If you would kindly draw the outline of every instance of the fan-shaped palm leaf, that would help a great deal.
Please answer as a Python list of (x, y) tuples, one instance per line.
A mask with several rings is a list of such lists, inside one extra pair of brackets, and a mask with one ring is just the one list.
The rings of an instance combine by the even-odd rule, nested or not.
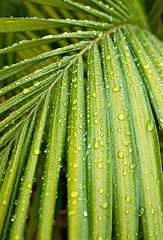
[[(2, 179), (0, 187), (0, 233), (1, 239), (22, 239), (27, 233), (27, 239), (31, 239), (33, 232), (26, 231), (28, 210), (37, 206), (36, 200), (30, 207), (30, 200), (36, 172), (40, 171), (38, 163), (43, 159), (44, 164), (42, 193), (40, 197), (40, 191), (41, 182), (39, 181), (36, 199), (41, 199), (38, 224), (37, 239), (51, 239), (61, 164), (64, 158), (67, 162), (68, 210), (69, 239), (99, 240), (110, 239), (138, 239), (138, 223), (140, 217), (143, 228), (144, 240), (161, 239), (163, 235), (162, 171), (156, 120), (160, 128), (163, 129), (163, 43), (154, 36), (149, 30), (149, 26), (143, 9), (138, 0), (127, 1), (95, 0), (87, 1), (55, 0), (29, 0), (27, 6), (29, 12), (36, 12), (30, 2), (56, 7), (54, 10), (49, 7), (50, 14), (56, 18), (42, 19), (42, 13), (38, 10), (38, 14), (41, 18), (34, 17), (22, 18), (0, 18), (0, 33), (13, 32), (38, 31), (48, 32), (46, 36), (40, 36), (32, 32), (18, 36), (24, 40), (0, 50), (0, 55), (14, 53), (18, 59), (25, 58), (0, 70), (1, 96), (0, 113), (0, 145), (1, 149), (0, 158), (0, 175)], [(37, 221), (37, 216), (31, 216), (31, 222)], [(60, 14), (66, 17), (59, 20)], [(45, 150), (46, 155), (41, 154)]]

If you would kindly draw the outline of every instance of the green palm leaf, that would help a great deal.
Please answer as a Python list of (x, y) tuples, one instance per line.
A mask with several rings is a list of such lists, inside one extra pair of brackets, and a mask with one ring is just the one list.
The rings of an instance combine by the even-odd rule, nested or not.
[[(140, 219), (144, 240), (161, 239), (163, 232), (163, 224), (162, 173), (157, 126), (163, 129), (163, 111), (162, 107), (163, 97), (163, 43), (152, 34), (149, 29), (157, 19), (148, 23), (145, 12), (138, 0), (130, 1), (106, 0), (100, 1), (94, 0), (88, 1), (54, 0), (27, 0), (26, 7), (29, 13), (29, 17), (21, 18), (0, 18), (0, 30), (1, 34), (13, 32), (17, 39), (17, 43), (0, 49), (0, 59), (3, 67), (0, 71), (0, 150), (0, 176), (2, 180), (0, 187), (0, 239), (34, 239), (34, 224), (36, 220), (37, 239), (53, 239), (53, 219), (58, 213), (57, 191), (61, 187), (59, 178), (62, 174), (61, 165), (67, 163), (67, 202), (66, 211), (68, 211), (68, 239), (77, 240), (131, 239), (136, 240), (142, 230), (137, 227)], [(33, 5), (29, 2), (47, 5), (49, 7)], [(31, 209), (35, 216), (29, 217), (29, 224), (27, 220)], [(43, 176), (41, 190), (41, 181), (36, 178)], [(150, 11), (148, 18), (150, 19), (154, 12)], [(7, 59), (10, 54), (13, 58)], [(35, 190), (35, 177), (37, 186)], [(37, 205), (39, 198), (41, 202)], [(148, 14), (148, 5), (146, 10)], [(39, 210), (39, 219), (37, 215)]]

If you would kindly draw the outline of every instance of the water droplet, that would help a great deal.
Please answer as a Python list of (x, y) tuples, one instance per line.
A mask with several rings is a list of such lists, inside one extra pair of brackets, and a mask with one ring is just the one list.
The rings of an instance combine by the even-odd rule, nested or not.
[(147, 123), (147, 127), (148, 131), (152, 132), (150, 131), (154, 130), (154, 125), (153, 121), (149, 120)]
[(104, 208), (104, 209), (108, 208), (109, 204), (106, 202), (102, 202), (101, 204), (100, 202), (100, 207)]
[(141, 53), (143, 52), (139, 49), (138, 48), (137, 53), (141, 54), (139, 53)]
[(110, 54), (109, 56), (108, 54), (106, 57), (107, 60), (110, 60), (111, 58)]
[(145, 69), (149, 69), (151, 67), (147, 64), (145, 65), (144, 66)]
[(123, 143), (126, 147), (129, 145), (130, 141), (128, 141), (124, 140)]
[(98, 116), (98, 112), (94, 112), (93, 116), (94, 115), (96, 118)]
[(102, 221), (102, 217), (99, 216), (97, 217), (98, 221), (102, 222), (100, 221)]
[(32, 186), (29, 182), (27, 185), (28, 190), (29, 189), (33, 188), (32, 187)]
[(26, 87), (23, 91), (24, 94), (29, 93), (29, 89), (27, 88)]
[(75, 200), (74, 201), (73, 199), (72, 204), (74, 207), (77, 203), (77, 201)]
[(133, 162), (130, 166), (130, 167), (133, 171), (136, 167), (136, 164), (134, 163)]
[(100, 130), (103, 131), (104, 131), (104, 129), (101, 125)]
[(99, 188), (98, 192), (101, 194), (104, 192), (103, 188)]
[(97, 94), (94, 92), (93, 94), (92, 92), (92, 97), (95, 98), (96, 98)]
[(86, 216), (88, 215), (86, 210), (85, 212), (84, 210), (83, 215)]
[(73, 163), (73, 167), (75, 170), (78, 166), (78, 164), (76, 162), (74, 165)]
[(41, 82), (38, 81), (34, 82), (34, 86), (36, 86), (36, 87), (40, 85), (40, 83)]
[(130, 134), (130, 132), (126, 131), (125, 130), (124, 134), (129, 136)]
[(104, 142), (102, 141), (100, 141), (100, 146), (104, 146)]
[(77, 103), (77, 99), (76, 98), (73, 102), (73, 104), (76, 104)]
[(97, 166), (100, 170), (102, 168), (102, 164), (99, 162), (98, 161)]
[(99, 147), (99, 139), (97, 138), (94, 139), (93, 147), (96, 149), (100, 148)]
[(77, 149), (79, 152), (81, 149), (81, 147), (78, 146)]
[(100, 235), (98, 235), (97, 240), (103, 240), (103, 237)]
[(142, 216), (145, 214), (145, 208), (141, 207), (140, 206), (139, 212), (140, 213), (137, 215)]
[(127, 216), (129, 212), (127, 209), (126, 210), (125, 208), (124, 212)]
[(155, 212), (154, 207), (150, 207), (150, 212), (151, 210), (152, 215), (155, 215)]
[(124, 154), (123, 151), (118, 151), (118, 157), (122, 159), (124, 158)]
[(127, 174), (127, 172), (125, 171), (123, 171), (123, 176), (126, 176)]
[(125, 199), (128, 204), (131, 200), (131, 197), (127, 195), (125, 198)]
[(71, 193), (71, 197), (74, 198), (78, 197), (79, 195), (77, 191), (72, 191)]
[(20, 240), (20, 235), (16, 234), (14, 238), (16, 240)]
[(120, 91), (120, 87), (115, 87), (111, 90), (114, 92), (119, 92)]
[(124, 114), (121, 113), (118, 115), (118, 119), (122, 121), (124, 120)]
[(40, 150), (37, 148), (34, 149), (34, 154), (37, 155), (40, 153)]
[(3, 200), (3, 205), (7, 205), (7, 201), (5, 200)]
[(45, 196), (48, 197), (49, 195), (48, 191), (47, 193), (46, 191)]
[(72, 216), (76, 214), (76, 210), (72, 210), (74, 211), (69, 211), (68, 214), (70, 216)]
[(21, 212), (25, 213), (23, 212), (25, 212), (25, 208), (23, 206), (21, 209)]
[(125, 161), (123, 161), (124, 166), (127, 166), (129, 164)]
[(94, 124), (98, 125), (98, 119), (96, 119), (92, 122), (94, 122)]

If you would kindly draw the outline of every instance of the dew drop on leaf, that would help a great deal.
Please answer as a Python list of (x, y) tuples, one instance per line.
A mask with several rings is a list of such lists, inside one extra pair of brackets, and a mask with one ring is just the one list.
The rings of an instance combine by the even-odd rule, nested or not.
[(139, 209), (139, 213), (138, 214), (139, 216), (143, 216), (145, 213), (145, 208), (141, 207)]
[(79, 195), (77, 191), (72, 191), (71, 193), (71, 197), (74, 198), (78, 197)]
[(19, 240), (20, 239), (20, 235), (16, 234), (14, 238), (15, 240)]
[(97, 217), (98, 221), (102, 222), (100, 221), (102, 221), (102, 217), (100, 216)]
[(118, 157), (122, 159), (124, 158), (124, 152), (122, 151), (118, 151)]
[(76, 210), (72, 210), (74, 211), (69, 211), (68, 215), (71, 216), (75, 215), (76, 214)]
[(96, 149), (100, 148), (99, 147), (99, 139), (97, 138), (94, 139), (93, 147)]
[(96, 98), (97, 94), (94, 92), (93, 94), (92, 92), (92, 97), (95, 98)]
[(102, 168), (102, 164), (99, 162), (98, 161), (97, 166), (100, 170)]
[(26, 87), (23, 91), (24, 94), (29, 93), (29, 89), (27, 88)]
[(153, 216), (154, 214), (155, 216), (155, 211), (153, 207), (151, 207), (150, 210)]
[(40, 83), (41, 82), (38, 81), (34, 82), (34, 86), (36, 86), (36, 87), (40, 85)]
[(149, 120), (147, 123), (147, 128), (149, 132), (150, 130), (150, 132), (154, 130), (154, 125), (153, 121)]
[(128, 204), (131, 200), (131, 197), (127, 195), (125, 198), (125, 199)]
[(99, 188), (98, 192), (101, 194), (104, 192), (103, 188)]
[(136, 167), (136, 164), (135, 163), (131, 163), (130, 167), (133, 171)]
[(100, 204), (100, 208), (101, 207), (105, 209), (108, 208), (109, 204), (106, 202), (101, 202)]
[(7, 201), (5, 200), (3, 200), (3, 205), (7, 205)]
[(34, 154), (37, 155), (40, 153), (40, 150), (37, 148), (34, 149)]
[(118, 115), (118, 119), (122, 121), (124, 120), (124, 115), (125, 114), (121, 113)]
[(125, 208), (124, 212), (127, 216), (129, 212), (127, 209), (126, 210)]
[(103, 240), (103, 237), (100, 235), (98, 235), (97, 240)]

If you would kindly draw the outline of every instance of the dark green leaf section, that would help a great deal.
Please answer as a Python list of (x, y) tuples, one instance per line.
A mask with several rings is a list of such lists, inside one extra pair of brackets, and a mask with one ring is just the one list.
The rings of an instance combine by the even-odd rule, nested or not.
[(0, 138), (0, 148), (1, 148), (7, 144), (12, 138), (23, 122), (25, 120), (21, 119), (18, 123), (14, 124), (14, 126), (12, 126), (9, 130), (9, 131), (4, 132)]
[(12, 225), (9, 239), (18, 238), (16, 239), (21, 239), (24, 233), (24, 231), (26, 220), (30, 197), (33, 184), (33, 181), (36, 169), (38, 158), (40, 152), (40, 148), (43, 135), (48, 108), (50, 96), (50, 91), (49, 91), (46, 96), (42, 111), (39, 118), (34, 135), (31, 148), (24, 174), (24, 177), (19, 195), (19, 201), (17, 205), (15, 210), (14, 221)]
[(120, 30), (119, 33), (116, 37), (116, 42), (119, 51), (120, 57), (126, 80), (126, 85), (128, 92), (130, 110), (134, 128), (135, 138), (137, 149), (138, 159), (138, 163), (140, 188), (140, 207), (139, 211), (142, 219), (143, 228), (144, 232), (144, 239), (150, 239), (161, 238), (163, 231), (163, 226), (162, 213), (163, 209), (162, 202), (162, 186), (163, 188), (162, 179), (162, 172), (158, 139), (158, 137), (152, 112), (149, 102), (145, 87), (143, 81), (134, 61), (132, 54), (126, 41), (124, 36)]
[(139, 38), (139, 39), (144, 47), (150, 58), (153, 62), (154, 64), (155, 62), (156, 67), (163, 78), (163, 56), (159, 51), (158, 49), (149, 38), (147, 38), (146, 34), (145, 34), (138, 29), (137, 28), (137, 32), (136, 30), (135, 32)]
[(21, 153), (25, 139), (28, 127), (29, 122), (29, 118), (25, 123), (22, 129), (21, 130), (21, 134), (19, 130), (19, 132), (12, 154), (10, 161), (9, 168), (8, 166), (7, 171), (4, 177), (4, 178), (0, 191), (0, 214), (1, 218), (0, 227), (0, 236), (2, 236), (5, 222), (7, 216), (11, 198), (18, 169), (19, 166)]
[(148, 31), (144, 31), (148, 39), (150, 39), (155, 46), (158, 50), (163, 57), (163, 42), (161, 41), (154, 35), (150, 32)]
[[(5, 169), (7, 164), (8, 158), (10, 153), (11, 145), (12, 141), (8, 146), (1, 151), (0, 156), (0, 177), (1, 181), (2, 181), (2, 180), (4, 176)], [(0, 187), (2, 183), (2, 182), (0, 182)]]
[(108, 34), (103, 41), (103, 56), (104, 72), (109, 114), (111, 131), (111, 135), (112, 153), (114, 174), (113, 175), (113, 187), (114, 209), (114, 221), (116, 233), (116, 239), (137, 239), (138, 235), (138, 182), (136, 177), (138, 172), (137, 170), (136, 153), (136, 148), (134, 138), (133, 129), (132, 123), (130, 119), (130, 114), (128, 106), (128, 101), (126, 95), (126, 86), (124, 82), (124, 77), (120, 64), (118, 60), (118, 54), (115, 50), (113, 43)]
[(90, 6), (86, 6), (78, 3), (76, 3), (70, 0), (65, 0), (63, 1), (71, 5), (72, 6), (76, 7), (81, 10), (94, 16), (103, 20), (112, 24), (120, 24), (121, 22), (121, 20), (119, 19), (114, 18), (114, 16), (112, 15), (110, 15), (95, 9)]
[(112, 26), (113, 28), (113, 24), (107, 23), (97, 22), (89, 20), (83, 20), (57, 19), (46, 19), (28, 18), (1, 18), (0, 21), (0, 31), (1, 33), (8, 32), (12, 32), (29, 31), (44, 30), (42, 29), (58, 28), (68, 26), (78, 26), (92, 28), (107, 29), (109, 30)]
[(130, 43), (134, 52), (138, 59), (138, 62), (140, 66), (139, 68), (141, 72), (141, 76), (142, 76), (146, 85), (150, 99), (151, 102), (154, 109), (161, 128), (163, 128), (163, 84), (163, 79), (158, 69), (155, 65), (151, 58), (150, 58), (143, 45), (143, 44), (138, 38), (132, 29), (128, 29), (128, 40)]
[(56, 1), (50, 0), (25, 0), (28, 2), (34, 2), (40, 4), (42, 4), (50, 6), (59, 8), (63, 8), (72, 10), (76, 10), (77, 9), (73, 7), (68, 5), (68, 4), (65, 3), (61, 0), (54, 0)]
[(61, 54), (67, 54), (72, 51), (76, 51), (77, 50), (82, 49), (88, 45), (89, 41), (81, 41), (81, 42), (74, 44), (68, 45), (70, 46), (64, 46), (66, 47), (56, 49), (49, 52), (46, 52), (42, 54), (37, 56), (30, 59), (26, 59), (18, 63), (8, 66), (7, 65), (4, 69), (0, 70), (0, 80), (4, 79), (10, 76), (11, 76), (17, 72), (17, 73), (28, 68), (33, 65), (42, 61), (45, 59), (52, 57), (57, 56)]
[(83, 60), (81, 56), (74, 66), (72, 72), (70, 88), (70, 107), (69, 111), (68, 132), (68, 148), (67, 152), (68, 170), (68, 212), (69, 234), (69, 239), (83, 239), (88, 240), (88, 215), (87, 208), (86, 175), (86, 141), (85, 131), (86, 133), (85, 124), (85, 105), (84, 82), (84, 75)]
[(16, 44), (14, 43), (13, 45), (0, 50), (0, 54), (5, 54), (10, 52), (14, 52), (17, 51), (31, 48), (46, 44), (48, 44), (57, 41), (69, 38), (93, 38), (97, 36), (102, 32), (98, 31), (82, 31), (78, 30), (80, 31), (69, 33), (64, 33), (57, 35), (48, 35), (38, 39), (26, 40), (20, 41), (20, 42)]
[(110, 145), (109, 122), (106, 107), (106, 96), (103, 79), (99, 52), (97, 44), (94, 44), (91, 48), (88, 53), (88, 59), (87, 94), (87, 163), (88, 185), (88, 212), (90, 232), (89, 235), (89, 239), (102, 239), (111, 238), (111, 230), (112, 220), (111, 216), (112, 212), (112, 172), (111, 168)]
[(12, 113), (6, 118), (2, 121), (0, 123), (0, 132), (1, 132), (5, 129), (12, 124), (13, 124), (13, 121), (15, 121), (19, 118), (26, 113), (31, 110), (38, 101), (40, 97), (43, 94), (41, 93), (39, 94), (37, 94), (39, 95), (28, 102), (20, 108), (19, 107), (19, 111), (15, 111)]
[(27, 134), (26, 134), (25, 138), (21, 152), (21, 153), (18, 170), (17, 171), (15, 182), (12, 193), (12, 196), (9, 209), (7, 216), (6, 222), (5, 223), (5, 227), (3, 232), (3, 236), (2, 238), (3, 240), (7, 240), (9, 236), (11, 225), (12, 214), (14, 213), (15, 203), (17, 200), (19, 190), (18, 192), (18, 190), (20, 186), (21, 180), (21, 178), (23, 174), (23, 170), (25, 165), (26, 159), (27, 154), (30, 143), (31, 138), (35, 121), (36, 117), (36, 111), (34, 115), (30, 118), (29, 117), (29, 121), (31, 121), (29, 125)]
[(7, 101), (1, 104), (0, 105), (0, 112), (2, 113), (7, 110), (15, 106), (21, 102), (26, 100), (28, 98), (32, 96), (38, 92), (39, 92), (44, 89), (44, 91), (41, 93), (45, 92), (45, 89), (48, 85), (55, 81), (55, 80), (59, 74), (52, 74), (51, 76), (40, 82), (41, 83), (37, 86), (33, 85), (29, 88), (24, 88), (23, 91), (7, 100)]
[[(7, 85), (0, 90), (0, 97), (13, 90), (27, 83), (29, 83), (32, 81), (37, 80), (32, 84), (36, 87), (38, 87), (40, 85), (40, 81), (38, 79), (43, 77), (58, 70), (58, 71), (60, 70), (70, 62), (76, 55), (72, 55), (74, 56), (66, 57), (64, 58), (59, 61), (52, 63), (47, 66), (33, 72)], [(5, 71), (2, 78), (6, 79), (7, 77), (12, 76), (18, 73), (17, 68), (16, 70), (14, 69), (12, 70), (11, 68)]]
[[(61, 161), (63, 156), (63, 152), (65, 139), (67, 119), (67, 115), (68, 103), (67, 105), (68, 97), (68, 72), (65, 72), (62, 79), (55, 85), (55, 93), (53, 103), (53, 108), (50, 121), (49, 132), (49, 140), (47, 150), (47, 155), (45, 165), (45, 170), (43, 186), (41, 206), (38, 231), (37, 239), (51, 240), (53, 224), (53, 219), (55, 207), (57, 191), (58, 182), (61, 164)], [(45, 203), (48, 202), (48, 204)]]

